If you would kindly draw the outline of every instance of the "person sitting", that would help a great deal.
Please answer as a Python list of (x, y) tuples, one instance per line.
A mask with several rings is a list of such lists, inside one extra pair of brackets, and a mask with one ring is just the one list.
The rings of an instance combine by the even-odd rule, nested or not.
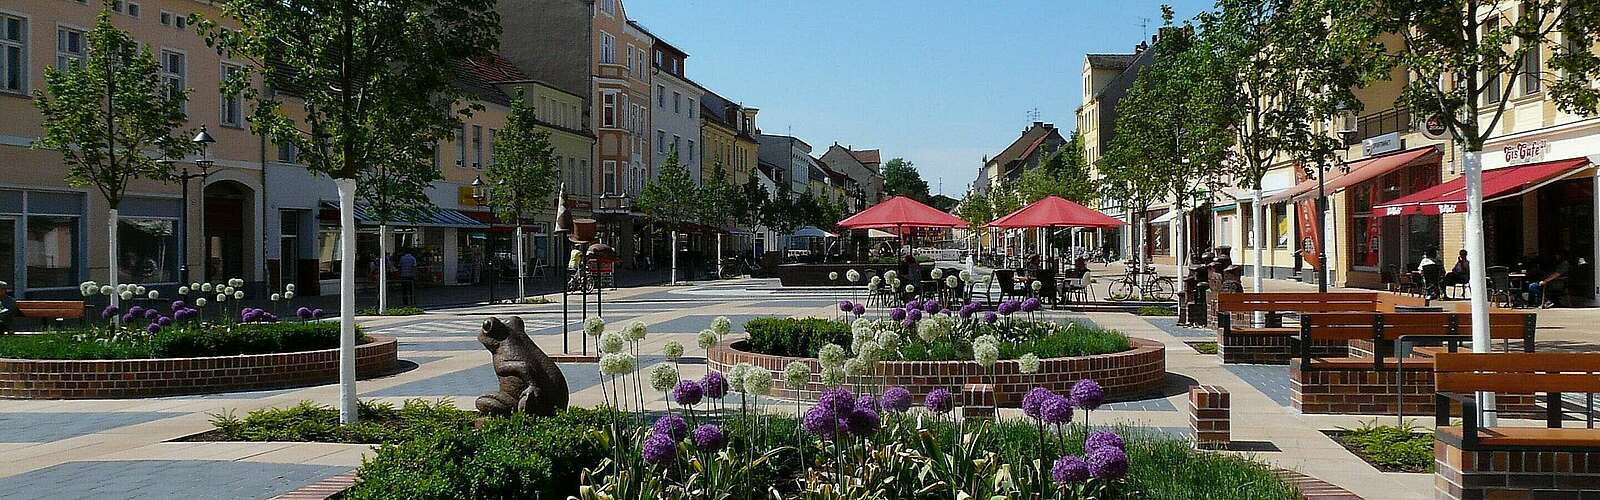
[(1564, 251), (1558, 250), (1554, 254), (1554, 260), (1546, 275), (1537, 282), (1531, 283), (1528, 286), (1532, 303), (1545, 308), (1553, 307), (1556, 300), (1565, 296), (1565, 288), (1566, 280), (1562, 279), (1571, 273), (1571, 268)]
[(1430, 247), (1425, 250), (1417, 268), (1417, 272), (1421, 275), (1424, 288), (1424, 294), (1430, 301), (1439, 298), (1443, 293), (1442, 276), (1444, 267), (1434, 257), (1437, 253), (1436, 249)]
[(1468, 284), (1469, 278), (1469, 269), (1468, 252), (1463, 248), (1459, 253), (1458, 259), (1452, 269), (1443, 276), (1442, 283), (1443, 286), (1451, 286)]

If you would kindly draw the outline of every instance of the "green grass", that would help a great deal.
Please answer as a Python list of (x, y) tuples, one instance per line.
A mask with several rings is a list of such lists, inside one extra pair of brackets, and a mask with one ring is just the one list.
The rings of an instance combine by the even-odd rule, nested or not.
[(102, 324), (63, 329), (37, 334), (0, 336), (0, 358), (85, 360), (94, 359), (134, 359), (219, 356), (309, 351), (338, 347), (339, 324), (332, 322), (293, 322), (238, 324), (230, 323), (204, 323), (192, 320), (174, 324), (153, 335), (136, 326), (130, 325), (115, 328)]
[(241, 419), (230, 412), (214, 414), (211, 422), (224, 441), (328, 442), (370, 444), (397, 443), (421, 434), (470, 426), (477, 412), (460, 410), (444, 399), (436, 402), (413, 399), (398, 407), (386, 402), (362, 401), (358, 402), (358, 422), (350, 425), (340, 424), (338, 410), (331, 406), (304, 401), (293, 407), (257, 409)]
[(413, 306), (403, 306), (399, 307), (392, 307), (388, 308), (381, 313), (375, 308), (366, 308), (358, 311), (356, 315), (365, 316), (408, 316), (424, 314), (426, 311), (419, 307)]
[(1135, 314), (1139, 316), (1152, 316), (1157, 317), (1172, 316), (1176, 316), (1176, 312), (1172, 308), (1159, 306), (1141, 306), (1136, 310)]
[(1218, 350), (1218, 346), (1216, 342), (1186, 342), (1189, 346), (1199, 353), (1204, 354), (1217, 354)]
[(1374, 421), (1364, 423), (1356, 429), (1343, 429), (1337, 436), (1345, 445), (1357, 451), (1360, 456), (1382, 469), (1409, 472), (1432, 472), (1434, 467), (1434, 436), (1421, 428), (1408, 422), (1403, 426), (1381, 425)]

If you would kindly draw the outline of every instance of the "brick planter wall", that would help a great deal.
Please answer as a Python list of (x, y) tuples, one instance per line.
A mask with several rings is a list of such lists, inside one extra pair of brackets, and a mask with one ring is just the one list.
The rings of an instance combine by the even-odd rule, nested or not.
[[(1308, 371), (1302, 369), (1299, 363), (1293, 363), (1290, 372), (1293, 407), (1304, 414), (1396, 415), (1398, 405), (1403, 405), (1404, 414), (1422, 419), (1431, 418), (1435, 410), (1435, 398), (1434, 375), (1431, 364), (1409, 365), (1405, 367), (1405, 385), (1400, 390), (1404, 400), (1397, 402), (1396, 381), (1397, 374), (1392, 364), (1386, 365), (1382, 371), (1374, 371), (1369, 364), (1335, 367), (1314, 367)], [(1533, 395), (1499, 394), (1496, 400), (1504, 417), (1542, 418), (1542, 410), (1535, 407)], [(1452, 405), (1452, 414), (1459, 415), (1459, 405)]]
[[(1219, 330), (1218, 335), (1218, 355), (1224, 363), (1269, 364), (1286, 364), (1298, 357), (1294, 344), (1296, 334), (1268, 333), (1238, 334), (1225, 334)], [(1328, 341), (1312, 340), (1312, 355), (1316, 357), (1344, 357), (1348, 351), (1345, 341)], [(1249, 324), (1247, 317), (1244, 324)]]
[[(999, 407), (1018, 407), (1023, 395), (1036, 385), (1061, 393), (1069, 390), (1072, 384), (1081, 379), (1094, 379), (1104, 387), (1108, 401), (1126, 400), (1161, 391), (1166, 377), (1164, 347), (1161, 343), (1145, 339), (1129, 338), (1132, 349), (1119, 353), (1079, 357), (1054, 358), (1042, 360), (1039, 373), (1026, 375), (1019, 373), (1017, 361), (1000, 361), (993, 368), (993, 378), (976, 363), (969, 361), (907, 361), (881, 362), (871, 384), (881, 387), (902, 386), (908, 389), (917, 401), (934, 388), (944, 388), (956, 392), (967, 384), (994, 384), (994, 397)], [(774, 397), (813, 401), (825, 387), (820, 384), (821, 367), (817, 359), (766, 355), (746, 351), (743, 339), (713, 346), (707, 357), (707, 369), (726, 372), (734, 365), (743, 362), (771, 371), (777, 381), (772, 392)], [(787, 364), (796, 361), (806, 363), (812, 368), (813, 378), (804, 388), (787, 388), (782, 381), (782, 371)]]
[[(270, 389), (332, 383), (338, 380), (338, 348), (304, 352), (192, 358), (105, 360), (33, 360), (0, 358), (0, 398), (33, 399), (90, 399), (135, 398)], [(380, 335), (368, 335), (371, 341), (356, 348), (358, 376), (374, 376), (392, 371), (397, 362), (397, 344), (394, 338)]]
[(1447, 443), (1435, 440), (1435, 498), (1455, 500), (1474, 499), (1583, 499), (1600, 498), (1600, 451), (1559, 451), (1555, 449), (1536, 451), (1466, 451)]

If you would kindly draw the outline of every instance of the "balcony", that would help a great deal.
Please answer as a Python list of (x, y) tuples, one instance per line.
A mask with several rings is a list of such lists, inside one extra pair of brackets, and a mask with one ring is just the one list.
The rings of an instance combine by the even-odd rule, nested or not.
[(1392, 108), (1360, 117), (1357, 122), (1357, 133), (1356, 142), (1386, 134), (1396, 132), (1405, 133), (1415, 129), (1415, 124), (1413, 120), (1411, 111), (1407, 108)]

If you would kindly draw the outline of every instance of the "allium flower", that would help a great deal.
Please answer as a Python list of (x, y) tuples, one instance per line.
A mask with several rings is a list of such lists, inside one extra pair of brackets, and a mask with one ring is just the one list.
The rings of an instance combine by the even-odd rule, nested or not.
[(853, 305), (852, 310), (853, 314), (860, 316), (865, 314), (866, 310), (865, 306), (861, 303), (857, 303)]
[(223, 287), (219, 292), (231, 295), (237, 290), (234, 286)]
[(843, 347), (831, 343), (823, 346), (818, 352), (818, 358), (823, 367), (842, 367), (848, 355)]
[(655, 390), (664, 392), (670, 390), (677, 384), (679, 376), (678, 372), (672, 365), (666, 364), (656, 364), (651, 370), (649, 374), (651, 387)]
[(913, 321), (919, 321), (923, 318), (924, 314), (921, 309), (911, 309), (907, 311), (907, 319)]
[(836, 281), (838, 280), (840, 276), (838, 272), (834, 271), (829, 273), (828, 276), (829, 281)]
[(288, 292), (292, 292), (296, 291), (296, 285), (292, 283), (285, 285), (285, 290)]
[(323, 309), (317, 308), (312, 309), (312, 314), (314, 318), (321, 318), (325, 315)]
[(1086, 437), (1084, 447), (1086, 453), (1092, 453), (1096, 450), (1108, 447), (1115, 448), (1119, 450), (1125, 450), (1125, 445), (1124, 441), (1120, 436), (1113, 432), (1100, 430), (1092, 432)]
[(171, 311), (176, 311), (187, 308), (187, 303), (182, 300), (175, 300), (169, 304)]
[(287, 300), (291, 300), (295, 298), (295, 292), (291, 290), (283, 293), (283, 297)]
[(850, 301), (846, 300), (841, 300), (838, 305), (840, 312), (849, 312), (853, 310), (853, 305)]
[(983, 320), (985, 323), (992, 324), (996, 323), (998, 321), (998, 317), (996, 313), (992, 311), (985, 313)]
[(115, 288), (109, 285), (102, 285), (99, 291), (101, 295), (105, 295), (109, 296), (118, 291)]
[(215, 296), (215, 300), (220, 303), (221, 302), (227, 302), (229, 295), (225, 293), (219, 293)]
[(642, 453), (643, 457), (647, 462), (658, 465), (669, 463), (675, 459), (677, 450), (675, 442), (663, 434), (657, 434), (646, 440), (643, 445)]
[(700, 331), (696, 339), (698, 347), (704, 350), (707, 350), (716, 345), (718, 341), (718, 336), (713, 330), (708, 329)]
[(869, 281), (869, 286), (875, 288), (879, 287), (882, 283), (882, 278), (878, 276), (873, 276)]
[[(307, 320), (312, 319), (312, 310), (308, 307), (301, 307), (296, 310), (296, 316), (303, 320)], [(204, 306), (201, 302), (199, 305)]]
[(838, 424), (836, 416), (832, 410), (820, 405), (813, 407), (804, 414), (802, 421), (802, 426), (806, 432), (810, 433), (819, 437), (826, 438), (833, 436), (837, 429)]
[(711, 322), (711, 330), (716, 333), (719, 337), (728, 335), (731, 330), (731, 322), (727, 316), (718, 316)]
[(846, 428), (851, 434), (862, 437), (869, 436), (876, 433), (881, 428), (881, 417), (877, 411), (870, 407), (857, 405), (845, 418)]
[(626, 340), (637, 341), (644, 339), (646, 334), (646, 325), (641, 321), (631, 322), (625, 331)]
[(1103, 447), (1088, 453), (1087, 462), (1090, 475), (1097, 479), (1112, 481), (1122, 478), (1126, 473), (1129, 465), (1127, 456), (1122, 449), (1113, 447)]
[(625, 345), (625, 340), (622, 335), (616, 332), (608, 332), (600, 338), (599, 347), (602, 353), (620, 353), (623, 349)]
[(990, 368), (999, 360), (999, 351), (997, 345), (985, 343), (983, 344), (973, 344), (973, 354), (974, 360), (981, 366), (986, 369)]
[(681, 405), (691, 407), (699, 404), (703, 396), (703, 390), (700, 384), (689, 380), (681, 380), (673, 390), (672, 396), (675, 402)]
[(162, 326), (158, 323), (153, 322), (148, 324), (146, 328), (147, 332), (151, 334), (155, 334), (161, 332)]
[(969, 271), (962, 270), (964, 271), (960, 271), (959, 276), (962, 281), (971, 282), (972, 280), (972, 273)]
[(765, 369), (751, 369), (742, 379), (744, 392), (757, 396), (769, 394), (773, 385), (774, 380), (771, 372)]
[(899, 334), (894, 331), (886, 330), (877, 333), (876, 338), (876, 342), (880, 345), (883, 350), (890, 351), (896, 350), (900, 347), (903, 340)]
[(731, 368), (727, 374), (727, 384), (732, 390), (743, 391), (744, 379), (757, 369), (752, 364), (743, 362), (735, 365)]
[(1042, 419), (1042, 408), (1045, 402), (1053, 398), (1059, 397), (1049, 390), (1042, 387), (1034, 387), (1025, 395), (1021, 403), (1021, 407), (1025, 415), (1037, 419)]
[(120, 292), (119, 297), (123, 300), (132, 300), (133, 296), (134, 296), (133, 292), (129, 291)]
[(1075, 383), (1070, 392), (1073, 405), (1086, 410), (1095, 410), (1104, 402), (1105, 396), (1104, 390), (1098, 383), (1091, 379), (1082, 379)]
[(860, 272), (854, 269), (849, 269), (846, 274), (847, 281), (851, 283), (855, 283), (860, 281), (861, 276)]
[(114, 317), (117, 317), (120, 311), (118, 307), (113, 305), (108, 305), (102, 310), (101, 315), (102, 320), (109, 320)]
[(124, 314), (121, 318), (121, 322), (126, 323), (131, 323), (138, 317), (131, 312)]
[(958, 311), (958, 315), (963, 319), (969, 319), (977, 309), (973, 304), (966, 304), (961, 307)]
[(898, 274), (896, 270), (887, 270), (883, 275), (884, 280), (889, 280), (897, 278)]
[(148, 299), (155, 300), (159, 299), (160, 297), (159, 291), (155, 290), (150, 290), (146, 295)]
[(1041, 362), (1037, 355), (1033, 353), (1026, 353), (1017, 358), (1018, 368), (1019, 372), (1023, 374), (1033, 374), (1039, 371)]
[(1039, 298), (1030, 297), (1022, 302), (1021, 309), (1024, 312), (1035, 312), (1041, 310), (1042, 303)]
[(684, 355), (684, 347), (680, 342), (673, 340), (666, 343), (663, 348), (663, 353), (667, 360), (672, 361), (677, 361)]
[(665, 436), (673, 441), (679, 441), (686, 437), (688, 432), (688, 423), (681, 417), (674, 414), (669, 414), (658, 419), (653, 425), (652, 428), (655, 433)]
[(825, 367), (822, 372), (820, 379), (821, 383), (826, 386), (837, 386), (842, 385), (845, 381), (847, 376), (845, 370), (841, 367)]
[(859, 357), (855, 357), (847, 360), (843, 365), (843, 369), (848, 376), (862, 376), (867, 375), (870, 371), (870, 364), (865, 360)]
[(912, 403), (912, 397), (910, 391), (902, 387), (895, 386), (888, 389), (883, 392), (881, 399), (881, 404), (885, 409), (896, 412), (903, 412), (908, 410)]
[(932, 314), (937, 312), (943, 308), (942, 304), (938, 300), (929, 299), (922, 304), (922, 310), (928, 314)]
[(858, 396), (855, 402), (855, 408), (869, 408), (875, 411), (881, 411), (880, 401), (871, 394), (862, 393)]
[(907, 313), (906, 309), (898, 307), (891, 309), (889, 316), (895, 321), (901, 321), (906, 319)]
[(174, 320), (170, 317), (166, 316), (162, 316), (157, 319), (157, 323), (164, 327), (171, 325)]
[(880, 360), (883, 352), (883, 348), (876, 340), (868, 339), (854, 345), (854, 349), (858, 357), (869, 363)]
[(785, 387), (792, 390), (797, 390), (805, 388), (809, 382), (812, 372), (808, 364), (798, 361), (794, 361), (786, 365), (783, 376)]
[(1041, 416), (1046, 423), (1058, 425), (1071, 422), (1073, 415), (1073, 411), (1071, 402), (1068, 398), (1057, 395), (1049, 398), (1043, 402), (1040, 411)]
[(950, 391), (942, 388), (936, 388), (927, 393), (925, 397), (924, 406), (930, 411), (937, 414), (941, 414), (946, 413), (952, 410), (954, 406), (953, 396)]
[(282, 300), (282, 295), (279, 293), (274, 293), (269, 296), (270, 300), (274, 302)]
[(180, 295), (187, 296), (190, 292), (190, 288), (186, 286), (180, 286), (177, 291)]
[(597, 316), (584, 321), (583, 326), (584, 333), (590, 336), (597, 337), (601, 336), (604, 333), (605, 321)]
[(999, 304), (997, 308), (999, 314), (1008, 316), (1018, 311), (1019, 305), (1013, 301), (1004, 301)]
[(198, 307), (207, 307), (207, 299), (202, 297), (195, 300), (195, 305)]
[(237, 287), (242, 287), (245, 283), (243, 279), (239, 278), (234, 278), (229, 280), (230, 286)]
[(955, 276), (949, 276), (945, 278), (945, 283), (947, 287), (952, 288), (957, 288), (961, 285), (959, 279)]
[(724, 397), (728, 391), (729, 385), (722, 373), (714, 371), (710, 371), (705, 374), (699, 382), (702, 394), (707, 397), (714, 399), (720, 399)]
[(713, 424), (702, 424), (693, 432), (693, 442), (696, 448), (702, 452), (714, 452), (722, 449), (727, 443), (727, 438), (721, 428)]
[(232, 295), (232, 299), (240, 300), (244, 299), (245, 295), (246, 294), (242, 291), (235, 291)]
[(1036, 292), (1041, 291), (1043, 282), (1039, 280), (1035, 280), (1030, 284), (1030, 288)]
[(614, 376), (629, 373), (631, 364), (627, 354), (620, 353), (610, 353), (602, 356), (599, 363), (601, 374)]
[(832, 388), (824, 391), (819, 395), (817, 404), (828, 409), (835, 414), (842, 415), (847, 413), (855, 407), (856, 400), (855, 395), (848, 390), (841, 388)]
[(943, 278), (943, 269), (935, 268), (930, 271), (930, 277), (934, 280), (938, 280)]
[(914, 330), (916, 328), (917, 322), (911, 318), (907, 318), (901, 322), (901, 326), (908, 331)]
[(1052, 478), (1058, 486), (1066, 486), (1087, 480), (1090, 476), (1089, 465), (1079, 457), (1073, 456), (1061, 456), (1054, 464), (1052, 468)]
[(139, 305), (133, 305), (126, 311), (130, 314), (136, 317), (142, 317), (145, 311), (145, 308)]
[(914, 293), (915, 291), (915, 286), (910, 284), (906, 284), (903, 290), (907, 293)]
[(986, 334), (975, 337), (971, 342), (975, 346), (979, 344), (985, 344), (998, 345), (1000, 341), (997, 337), (991, 334)]

